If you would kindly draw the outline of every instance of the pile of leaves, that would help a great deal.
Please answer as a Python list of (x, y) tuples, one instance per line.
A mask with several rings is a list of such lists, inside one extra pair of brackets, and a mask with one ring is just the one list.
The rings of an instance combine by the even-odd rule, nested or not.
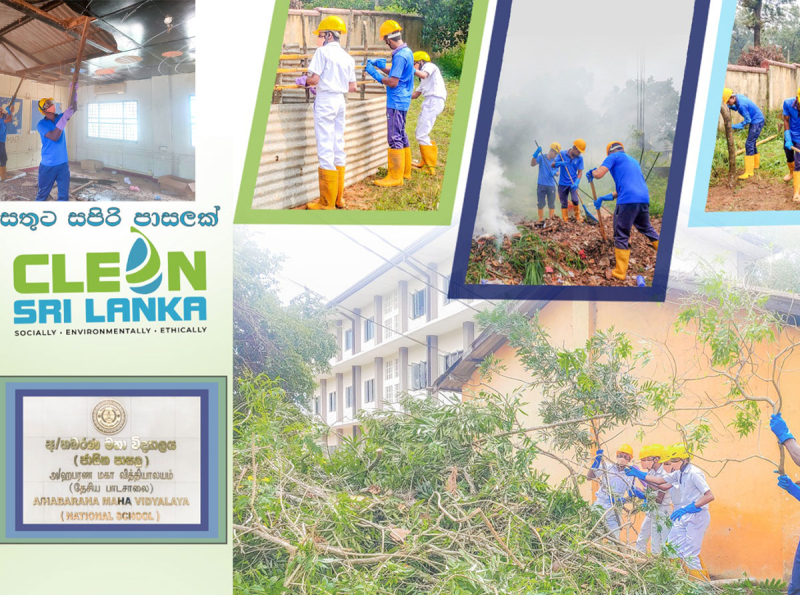
[(263, 376), (241, 384), (238, 390), (249, 405), (237, 421), (234, 460), (235, 588), (237, 595), (290, 593), (305, 594), (520, 594), (553, 593), (574, 595), (629, 594), (689, 595), (716, 592), (709, 585), (690, 582), (677, 563), (666, 558), (640, 555), (609, 538), (601, 516), (582, 499), (571, 482), (555, 489), (547, 483), (547, 476), (537, 471), (537, 442), (517, 424), (522, 415), (518, 398), (483, 393), (474, 401), (453, 404), (427, 399), (405, 399), (402, 410), (361, 418), (361, 436), (345, 439), (333, 452), (318, 445), (324, 430), (295, 405), (288, 402), (278, 384)]
[[(566, 223), (559, 219), (547, 219), (543, 228), (535, 227), (534, 222), (524, 221), (517, 225), (518, 233), (504, 237), (482, 236), (473, 239), (466, 280), (468, 284), (540, 285), (635, 286), (637, 276), (641, 274), (649, 285), (652, 280), (657, 255), (648, 240), (634, 229), (631, 234), (631, 255), (627, 278), (621, 281), (611, 277), (611, 271), (615, 265), (612, 227), (610, 217), (605, 216), (604, 223), (608, 241), (603, 243), (598, 227), (585, 222), (578, 224), (573, 221)], [(661, 218), (651, 218), (653, 226), (660, 231)]]

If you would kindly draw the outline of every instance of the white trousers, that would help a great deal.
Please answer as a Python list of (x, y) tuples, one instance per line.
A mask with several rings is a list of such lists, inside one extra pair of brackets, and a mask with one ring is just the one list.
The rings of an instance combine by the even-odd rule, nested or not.
[(640, 552), (646, 553), (647, 549), (648, 541), (650, 541), (651, 552), (654, 556), (660, 554), (669, 534), (669, 530), (666, 525), (671, 513), (671, 507), (668, 505), (664, 506), (660, 506), (655, 510), (647, 513), (640, 529), (636, 544), (636, 550)]
[(615, 510), (612, 510), (613, 506), (611, 503), (603, 504), (605, 503), (595, 503), (595, 506), (599, 509), (601, 513), (605, 513), (604, 519), (606, 526), (612, 537), (618, 540), (620, 539), (620, 520), (619, 511)]
[(319, 163), (320, 168), (326, 170), (335, 170), (337, 166), (345, 166), (345, 154), (344, 135), (346, 120), (346, 100), (344, 94), (334, 93), (317, 94), (314, 104), (314, 125)]
[(667, 542), (671, 544), (676, 548), (678, 555), (691, 570), (698, 570), (702, 569), (699, 557), (704, 535), (710, 523), (710, 512), (706, 509), (698, 513), (686, 514), (674, 523), (668, 535)]
[(415, 133), (418, 144), (429, 146), (433, 144), (430, 138), (430, 134), (438, 116), (444, 110), (445, 102), (442, 98), (430, 97), (424, 100), (422, 106)]

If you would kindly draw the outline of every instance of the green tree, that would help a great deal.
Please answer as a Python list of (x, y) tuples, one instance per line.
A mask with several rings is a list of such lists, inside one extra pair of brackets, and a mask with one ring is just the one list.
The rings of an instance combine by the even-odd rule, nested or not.
[(422, 32), (423, 44), (431, 47), (433, 51), (440, 52), (466, 42), (473, 8), (473, 0), (393, 0), (391, 4), (383, 8), (390, 11), (394, 7), (404, 12), (419, 14), (423, 17), (423, 28)]
[[(675, 88), (673, 79), (657, 80), (652, 76), (646, 81), (645, 90), (646, 105), (645, 136), (648, 150), (653, 150), (657, 143), (662, 143), (671, 146), (674, 141), (678, 113), (680, 102), (680, 92)], [(633, 79), (626, 81), (625, 87), (615, 87), (604, 102), (609, 106), (604, 115), (605, 119), (612, 122), (630, 122), (635, 111), (637, 100), (637, 82)], [(637, 144), (642, 144), (640, 135)]]
[[(286, 305), (281, 302), (278, 292), (276, 275), (280, 272), (282, 259), (261, 248), (248, 233), (239, 233), (236, 238), (234, 256), (234, 377), (239, 379), (268, 373), (292, 401), (306, 405), (316, 388), (315, 376), (329, 369), (329, 361), (336, 353), (335, 339), (331, 333), (327, 310), (321, 300), (309, 292), (305, 292)], [(237, 392), (237, 401), (241, 403), (241, 397)]]
[(739, 6), (744, 26), (753, 32), (753, 45), (759, 48), (762, 44), (762, 33), (765, 28), (779, 19), (783, 17), (786, 7), (791, 4), (795, 0), (739, 0)]

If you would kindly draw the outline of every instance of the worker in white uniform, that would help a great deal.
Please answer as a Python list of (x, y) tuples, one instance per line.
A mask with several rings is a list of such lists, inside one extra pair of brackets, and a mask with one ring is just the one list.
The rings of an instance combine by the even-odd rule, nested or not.
[(673, 546), (688, 569), (691, 577), (708, 580), (708, 574), (703, 568), (699, 557), (705, 533), (710, 523), (708, 504), (714, 500), (714, 496), (707, 483), (704, 473), (690, 462), (690, 456), (684, 444), (677, 444), (670, 447), (667, 457), (669, 463), (665, 477), (654, 477), (634, 467), (628, 467), (625, 472), (629, 476), (636, 477), (658, 489), (667, 490), (676, 486), (679, 490), (679, 497), (675, 502), (675, 509), (670, 518), (673, 523), (667, 538), (667, 543)]
[(621, 520), (620, 514), (621, 506), (614, 506), (623, 504), (630, 499), (635, 497), (644, 498), (644, 494), (635, 488), (635, 479), (627, 476), (625, 470), (630, 464), (633, 457), (633, 448), (626, 443), (617, 448), (615, 464), (603, 461), (603, 450), (598, 450), (593, 463), (587, 475), (588, 479), (596, 482), (599, 486), (596, 492), (596, 500), (594, 505), (602, 511), (606, 525), (614, 539), (619, 540), (620, 536)]
[(319, 177), (320, 199), (306, 205), (310, 210), (344, 208), (343, 194), (346, 160), (344, 138), (346, 119), (346, 93), (356, 91), (355, 61), (340, 44), (340, 37), (347, 32), (345, 22), (338, 16), (333, 15), (324, 17), (315, 32), (318, 47), (308, 67), (308, 75), (305, 80), (298, 79), (298, 83), (316, 87), (316, 98), (314, 104), (314, 123), (319, 163)]
[[(660, 554), (669, 532), (668, 523), (672, 508), (672, 495), (674, 490), (665, 491), (657, 489), (655, 497), (655, 506), (646, 512), (645, 518), (641, 526), (636, 544), (636, 550), (646, 554), (649, 540), (650, 550), (653, 555)], [(640, 462), (642, 469), (646, 472), (648, 477), (664, 477), (667, 473), (661, 462), (664, 458), (665, 448), (659, 444), (644, 445), (640, 451)]]
[(411, 163), (414, 168), (423, 169), (424, 172), (434, 176), (438, 158), (438, 148), (435, 142), (431, 140), (430, 135), (437, 118), (444, 109), (447, 96), (447, 91), (440, 69), (432, 63), (429, 54), (423, 51), (413, 53), (415, 72), (415, 76), (421, 79), (411, 99), (416, 99), (423, 95), (424, 99), (415, 133), (416, 139), (420, 147), (421, 161)]

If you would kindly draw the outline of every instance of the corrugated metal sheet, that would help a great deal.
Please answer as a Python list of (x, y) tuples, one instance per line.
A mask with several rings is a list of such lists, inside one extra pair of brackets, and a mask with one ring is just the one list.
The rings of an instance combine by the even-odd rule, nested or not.
[[(314, 200), (319, 196), (318, 183), (318, 163), (313, 122), (313, 104), (276, 104), (271, 107), (253, 201), (253, 208), (266, 209), (285, 209), (300, 206)], [(385, 166), (387, 157), (385, 97), (364, 100), (350, 100), (347, 106), (347, 123), (345, 131), (345, 144), (347, 156), (346, 185), (352, 185), (375, 173), (378, 167)]]

